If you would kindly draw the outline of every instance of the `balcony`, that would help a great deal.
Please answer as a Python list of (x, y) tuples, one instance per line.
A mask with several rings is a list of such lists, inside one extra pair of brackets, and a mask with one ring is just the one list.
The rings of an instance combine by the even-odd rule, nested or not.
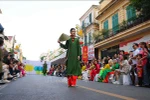
[(99, 24), (95, 22), (91, 23), (87, 24), (89, 25), (82, 25), (82, 30), (85, 30), (91, 26), (94, 25), (98, 27), (99, 27)]
[(150, 20), (150, 16), (147, 17), (145, 17), (135, 18), (135, 17), (130, 19), (126, 21), (124, 21), (120, 24), (112, 29), (108, 30), (103, 30), (102, 33), (96, 41), (96, 43), (95, 41), (96, 45), (100, 42), (101, 42), (112, 37), (116, 37), (115, 36), (120, 34), (121, 36), (122, 34), (123, 33), (128, 30), (141, 24), (149, 20)]
[(85, 43), (81, 46), (89, 46), (93, 44), (93, 42), (88, 42), (90, 43)]

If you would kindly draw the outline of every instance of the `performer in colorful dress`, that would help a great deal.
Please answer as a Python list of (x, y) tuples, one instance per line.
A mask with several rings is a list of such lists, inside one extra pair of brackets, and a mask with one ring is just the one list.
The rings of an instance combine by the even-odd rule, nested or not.
[(95, 65), (94, 69), (91, 70), (90, 75), (90, 81), (93, 81), (97, 73), (98, 74), (100, 71), (100, 66), (97, 61), (96, 59), (94, 62), (94, 67)]
[[(103, 78), (103, 81), (104, 83), (108, 83), (108, 81), (109, 79), (108, 78), (110, 77), (110, 80), (113, 80), (114, 72), (116, 69), (119, 69), (119, 63), (117, 62), (117, 59), (115, 59), (113, 61), (112, 67), (110, 69), (107, 69), (103, 72), (102, 78)], [(110, 61), (109, 63), (111, 65)], [(111, 77), (110, 76), (111, 76)]]
[(46, 60), (43, 65), (43, 75), (46, 76), (47, 72), (47, 65)]
[(75, 32), (76, 34), (75, 28), (71, 28), (70, 32), (71, 36), (69, 37), (72, 37), (68, 40), (67, 40), (65, 45), (61, 43), (60, 42), (59, 40), (58, 43), (60, 43), (60, 46), (65, 49), (67, 49), (67, 53), (66, 58), (67, 59), (66, 64), (66, 71), (68, 79), (68, 84), (69, 88), (71, 86), (76, 86), (76, 81), (77, 77), (81, 75), (80, 59), (81, 51), (79, 40), (80, 39), (75, 38)]
[(104, 67), (100, 70), (99, 75), (99, 82), (102, 82), (103, 81), (103, 77), (102, 76), (104, 71), (108, 69), (110, 69), (110, 64), (109, 64), (107, 59), (105, 59), (104, 62)]

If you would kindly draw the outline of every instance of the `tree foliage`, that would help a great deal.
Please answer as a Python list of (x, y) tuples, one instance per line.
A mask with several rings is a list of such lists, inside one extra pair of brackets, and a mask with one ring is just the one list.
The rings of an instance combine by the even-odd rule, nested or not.
[(43, 61), (46, 56), (42, 56), (41, 58), (40, 56), (40, 60)]
[(102, 34), (101, 31), (97, 30), (95, 32), (94, 30), (93, 36), (92, 36), (94, 41), (97, 41)]
[(9, 52), (14, 53), (14, 50), (11, 48), (9, 48)]
[(23, 56), (23, 59), (26, 60), (26, 57)]
[(139, 12), (140, 12), (139, 16), (149, 17), (150, 15), (150, 0), (130, 0), (130, 4), (134, 7), (135, 7), (135, 9)]

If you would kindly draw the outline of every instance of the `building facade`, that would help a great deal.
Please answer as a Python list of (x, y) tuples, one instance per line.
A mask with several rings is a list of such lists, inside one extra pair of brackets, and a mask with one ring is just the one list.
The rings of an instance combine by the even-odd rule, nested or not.
[(92, 5), (83, 15), (79, 20), (80, 20), (81, 27), (84, 35), (83, 37), (83, 41), (84, 45), (82, 46), (88, 46), (88, 52), (89, 50), (88, 55), (88, 60), (92, 60), (94, 57), (94, 46), (93, 42), (94, 43), (93, 39), (93, 35), (94, 31), (98, 30), (99, 29), (99, 25), (97, 20), (96, 19), (97, 14), (98, 16), (99, 6), (97, 5)]
[(96, 40), (96, 42), (94, 46), (95, 50), (97, 50), (97, 58), (102, 58), (108, 56), (108, 55), (112, 57), (114, 54), (119, 52), (119, 50), (123, 50), (126, 52), (128, 52), (132, 50), (132, 46), (135, 41), (136, 43), (143, 42), (149, 42), (150, 40), (150, 18), (142, 17), (138, 17), (138, 12), (136, 12), (136, 9), (130, 5), (130, 0), (101, 0), (100, 5), (99, 4), (100, 9), (96, 18), (98, 21), (99, 25), (99, 29), (101, 33), (101, 34), (98, 40)]
[(50, 61), (56, 58), (65, 52), (65, 50), (61, 48), (59, 48), (53, 51), (48, 50), (48, 52), (46, 53), (42, 53), (40, 56), (40, 58), (43, 57), (43, 60), (46, 61)]

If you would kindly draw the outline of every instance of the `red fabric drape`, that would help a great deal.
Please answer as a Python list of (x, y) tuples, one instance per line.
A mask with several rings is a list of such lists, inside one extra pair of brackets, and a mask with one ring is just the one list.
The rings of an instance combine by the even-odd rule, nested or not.
[(77, 76), (68, 76), (68, 86), (76, 86), (76, 84)]

